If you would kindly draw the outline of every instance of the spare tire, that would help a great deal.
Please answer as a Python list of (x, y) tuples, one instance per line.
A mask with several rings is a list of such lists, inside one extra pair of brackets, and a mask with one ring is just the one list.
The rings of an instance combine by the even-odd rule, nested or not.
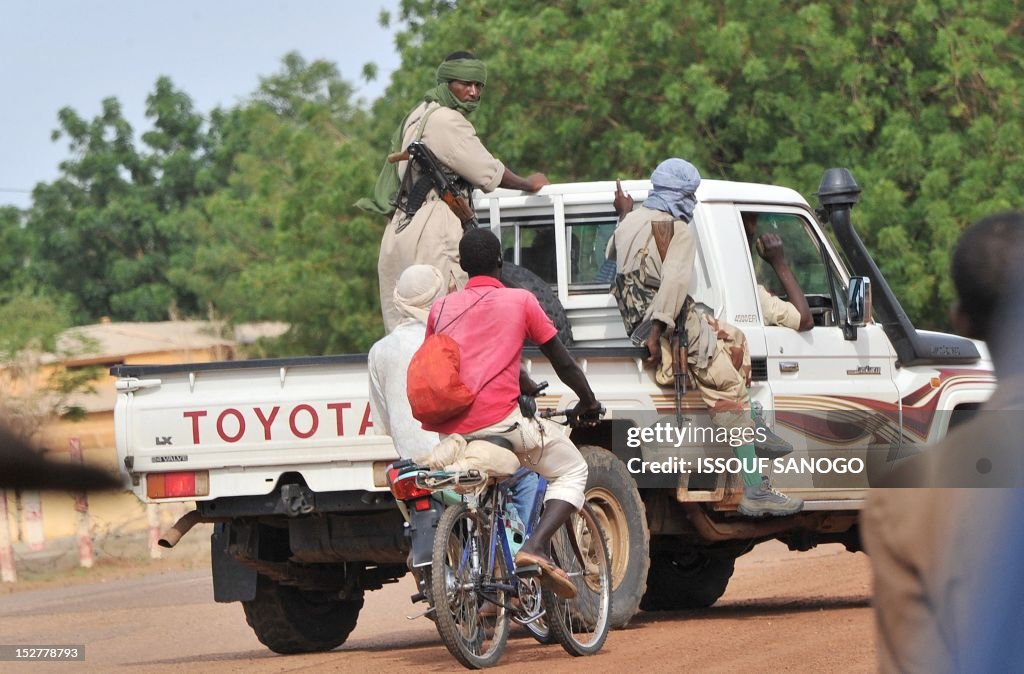
[(278, 583), (260, 574), (257, 583), (257, 591), (253, 600), (242, 602), (246, 619), (259, 641), (275, 652), (284, 655), (330, 651), (343, 643), (356, 626), (358, 616), (363, 604), (363, 597), (340, 601), (337, 591), (309, 591)]
[(565, 310), (551, 286), (533, 272), (518, 265), (508, 262), (504, 262), (501, 271), (501, 281), (507, 287), (527, 290), (534, 295), (558, 331), (557, 335), (566, 347), (571, 346), (573, 342), (571, 328)]
[(650, 611), (697, 609), (711, 607), (724, 593), (734, 570), (735, 557), (730, 555), (717, 555), (697, 547), (692, 547), (674, 555), (670, 553), (652, 554), (646, 592), (640, 604), (641, 610)]

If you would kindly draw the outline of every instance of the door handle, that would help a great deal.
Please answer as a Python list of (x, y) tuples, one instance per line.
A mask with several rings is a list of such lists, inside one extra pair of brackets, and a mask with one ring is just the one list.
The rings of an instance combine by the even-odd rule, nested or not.
[(799, 371), (799, 363), (795, 361), (781, 361), (779, 364), (779, 369), (781, 373), (794, 373)]

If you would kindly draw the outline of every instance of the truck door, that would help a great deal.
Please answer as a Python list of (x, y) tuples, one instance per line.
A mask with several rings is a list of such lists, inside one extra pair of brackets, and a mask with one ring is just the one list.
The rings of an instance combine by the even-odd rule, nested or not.
[[(785, 300), (785, 292), (774, 270), (754, 249), (756, 238), (771, 232), (781, 237), (785, 259), (809, 302), (815, 327), (805, 332), (770, 324), (764, 308), (758, 303), (759, 316), (765, 326), (767, 377), (774, 409), (765, 411), (777, 433), (793, 444), (795, 451), (783, 459), (786, 468), (794, 468), (791, 458), (799, 462), (793, 473), (774, 473), (777, 485), (796, 491), (811, 487), (835, 490), (803, 495), (810, 499), (840, 500), (859, 497), (854, 491), (867, 485), (875, 471), (884, 470), (886, 457), (898, 453), (902, 435), (899, 400), (894, 379), (895, 353), (879, 324), (871, 323), (857, 330), (856, 340), (845, 340), (842, 327), (845, 317), (848, 274), (815, 221), (803, 209), (774, 206), (770, 208), (738, 207), (737, 219), (756, 219), (756, 234), (749, 238), (748, 254), (758, 284)], [(859, 467), (852, 459), (862, 459), (864, 471), (855, 474), (838, 472)], [(800, 459), (815, 460), (815, 471), (807, 471), (808, 464)]]

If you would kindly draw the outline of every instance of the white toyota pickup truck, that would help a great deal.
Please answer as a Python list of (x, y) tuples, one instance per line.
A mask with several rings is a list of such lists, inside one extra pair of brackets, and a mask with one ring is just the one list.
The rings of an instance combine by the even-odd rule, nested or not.
[[(638, 610), (710, 607), (726, 589), (736, 558), (764, 540), (780, 539), (797, 551), (832, 542), (858, 551), (857, 515), (868, 487), (902, 458), (942, 436), (960, 412), (972, 411), (991, 394), (996, 384), (985, 345), (955, 336), (915, 330), (852, 227), (851, 211), (861, 191), (846, 169), (830, 169), (822, 179), (817, 213), (798, 192), (780, 186), (704, 180), (693, 220), (699, 242), (691, 294), (706, 310), (744, 330), (754, 366), (751, 394), (775, 432), (793, 445), (793, 452), (764, 466), (777, 488), (806, 501), (799, 515), (758, 520), (736, 514), (743, 481), (724, 459), (732, 456), (725, 444), (681, 442), (656, 431), (664, 419), (699, 426), (703, 403), (693, 390), (677, 399), (674, 387), (659, 387), (639, 348), (630, 344), (608, 287), (615, 270), (604, 254), (615, 225), (613, 182), (552, 185), (531, 196), (505, 190), (475, 197), (479, 220), (499, 235), (517, 279), (535, 291), (562, 331), (608, 413), (599, 428), (572, 432), (589, 462), (588, 500), (597, 507), (609, 534), (613, 563), (615, 624), (623, 625)], [(247, 619), (262, 643), (280, 654), (324, 650), (340, 645), (355, 626), (365, 593), (405, 574), (408, 545), (401, 518), (385, 481), (385, 468), (397, 455), (389, 437), (375, 434), (369, 410), (366, 355), (360, 354), (198, 364), (117, 366), (116, 443), (122, 470), (143, 502), (196, 501), (197, 509), (177, 525), (176, 537), (198, 521), (216, 522), (211, 548), (215, 599), (242, 602)], [(781, 235), (787, 260), (808, 298), (816, 325), (806, 332), (765, 325), (755, 288), (777, 281), (750, 250), (741, 220), (743, 212), (757, 212), (761, 229)], [(537, 350), (526, 353), (533, 380), (551, 382), (539, 406), (563, 408), (574, 400)], [(627, 181), (623, 186), (638, 202), (646, 196), (648, 181)]]

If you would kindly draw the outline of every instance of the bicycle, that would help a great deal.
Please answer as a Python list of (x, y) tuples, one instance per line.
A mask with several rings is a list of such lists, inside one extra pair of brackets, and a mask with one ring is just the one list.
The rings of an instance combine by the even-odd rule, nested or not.
[[(454, 492), (424, 489), (416, 484), (416, 477), (429, 469), (417, 465), (409, 458), (389, 466), (388, 480), (396, 500), (401, 506), (411, 541), (409, 563), (416, 577), (418, 591), (411, 598), (414, 603), (425, 601), (429, 609), (414, 617), (427, 616), (434, 620), (435, 607), (432, 598), (432, 562), (434, 534), (447, 505), (461, 503), (462, 495)], [(555, 643), (546, 624), (541, 607), (540, 585), (536, 578), (526, 578), (519, 581), (515, 597), (527, 613), (526, 618), (520, 622), (535, 640), (544, 645)], [(538, 482), (533, 494), (534, 506), (526, 514), (520, 544), (533, 532), (537, 522), (547, 483), (543, 477), (537, 476)], [(511, 490), (519, 486), (525, 475), (517, 473), (500, 484), (508, 500)], [(468, 476), (476, 483), (480, 476)], [(502, 524), (508, 523), (509, 519), (506, 513)]]
[[(600, 650), (607, 637), (611, 604), (611, 579), (610, 556), (605, 535), (591, 507), (586, 504), (552, 537), (549, 553), (554, 562), (567, 573), (577, 590), (575, 599), (560, 598), (546, 590), (540, 590), (535, 574), (516, 572), (511, 549), (506, 533), (506, 501), (510, 485), (502, 481), (488, 481), (478, 471), (463, 473), (421, 470), (416, 476), (416, 486), (429, 490), (455, 489), (463, 493), (463, 502), (448, 507), (437, 524), (432, 555), (431, 593), (436, 627), (446, 647), (464, 666), (474, 669), (496, 665), (507, 644), (510, 620), (529, 627), (544, 619), (551, 636), (572, 656), (592, 655)], [(528, 521), (528, 533), (537, 520), (535, 511)], [(568, 415), (564, 412), (546, 412), (544, 416)]]

